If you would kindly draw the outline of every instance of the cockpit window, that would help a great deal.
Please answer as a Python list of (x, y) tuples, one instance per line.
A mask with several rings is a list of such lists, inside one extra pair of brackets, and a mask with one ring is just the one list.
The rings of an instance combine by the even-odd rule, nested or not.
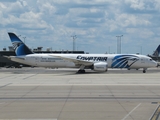
[(153, 59), (150, 59), (150, 61), (153, 61)]

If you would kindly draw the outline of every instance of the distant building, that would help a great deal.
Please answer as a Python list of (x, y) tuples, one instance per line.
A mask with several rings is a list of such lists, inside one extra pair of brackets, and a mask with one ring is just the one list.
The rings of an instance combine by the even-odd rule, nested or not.
[(9, 50), (10, 51), (14, 51), (14, 47), (12, 46), (8, 46)]

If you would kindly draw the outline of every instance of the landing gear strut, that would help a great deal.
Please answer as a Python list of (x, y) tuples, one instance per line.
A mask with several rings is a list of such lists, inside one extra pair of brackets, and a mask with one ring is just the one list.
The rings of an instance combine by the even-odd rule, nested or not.
[(84, 71), (85, 66), (83, 65), (81, 65), (80, 68), (77, 73), (85, 73), (85, 69)]

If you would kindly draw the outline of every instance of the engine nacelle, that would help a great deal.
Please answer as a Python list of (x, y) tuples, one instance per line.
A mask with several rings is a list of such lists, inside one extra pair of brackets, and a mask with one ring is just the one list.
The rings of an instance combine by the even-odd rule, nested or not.
[(105, 62), (96, 62), (98, 63), (94, 63), (93, 66), (93, 70), (96, 71), (107, 71), (108, 69), (108, 64)]

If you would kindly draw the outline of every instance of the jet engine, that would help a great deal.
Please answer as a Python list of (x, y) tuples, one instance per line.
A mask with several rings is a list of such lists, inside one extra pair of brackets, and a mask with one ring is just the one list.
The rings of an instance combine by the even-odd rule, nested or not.
[(108, 69), (108, 64), (105, 62), (96, 62), (98, 63), (94, 63), (92, 69), (95, 71), (107, 71)]

